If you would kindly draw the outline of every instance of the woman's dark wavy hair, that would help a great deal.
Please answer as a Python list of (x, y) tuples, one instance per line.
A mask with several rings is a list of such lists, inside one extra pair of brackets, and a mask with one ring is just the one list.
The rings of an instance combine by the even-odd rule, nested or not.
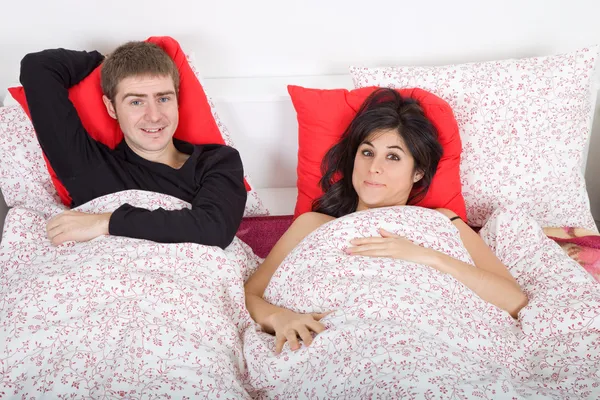
[(402, 97), (397, 91), (385, 88), (378, 88), (367, 98), (344, 133), (340, 141), (327, 152), (321, 165), (322, 178), (320, 184), (324, 194), (313, 202), (311, 210), (335, 217), (339, 217), (355, 212), (358, 205), (358, 196), (352, 184), (352, 178), (355, 156), (359, 147), (374, 132), (380, 130), (396, 130), (402, 138), (414, 160), (415, 172), (420, 171), (424, 176), (415, 184), (407, 203), (413, 204), (424, 197), (428, 190), (443, 152), (435, 127), (425, 116), (423, 110), (417, 101), (411, 98)]

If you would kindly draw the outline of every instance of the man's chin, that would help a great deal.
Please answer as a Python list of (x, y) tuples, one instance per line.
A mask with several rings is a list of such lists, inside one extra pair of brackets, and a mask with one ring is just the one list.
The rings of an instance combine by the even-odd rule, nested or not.
[(164, 150), (167, 149), (169, 142), (162, 142), (160, 143), (150, 143), (144, 144), (144, 150), (150, 152), (159, 152)]
[[(134, 147), (138, 149), (143, 152), (153, 153), (157, 153), (163, 151), (169, 147), (169, 141), (161, 141), (144, 140), (136, 142)], [(132, 147), (131, 145), (128, 147)]]
[(169, 132), (161, 132), (158, 134), (144, 134), (141, 139), (142, 139), (142, 143), (146, 146), (151, 147), (157, 147), (161, 148), (166, 146), (170, 143), (172, 143), (172, 134)]

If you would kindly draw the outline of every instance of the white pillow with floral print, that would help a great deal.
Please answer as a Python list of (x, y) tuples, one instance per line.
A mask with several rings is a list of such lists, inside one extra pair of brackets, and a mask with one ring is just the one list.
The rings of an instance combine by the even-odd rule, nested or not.
[(58, 204), (62, 205), (52, 181), (44, 160), (43, 155), (32, 124), (20, 105), (12, 105), (0, 108), (0, 187), (5, 201), (8, 207), (18, 206), (45, 213)]
[(543, 226), (571, 226), (597, 230), (590, 209), (583, 172), (584, 152), (589, 140), (596, 96), (595, 71), (599, 47), (595, 46), (560, 55), (432, 67), (404, 66), (373, 68), (351, 67), (350, 72), (356, 87), (377, 86), (397, 88), (418, 87), (431, 92), (447, 101), (453, 109), (459, 126), (463, 147), (461, 159), (461, 178), (469, 223), (473, 226), (482, 226), (495, 209), (517, 208), (528, 213)]

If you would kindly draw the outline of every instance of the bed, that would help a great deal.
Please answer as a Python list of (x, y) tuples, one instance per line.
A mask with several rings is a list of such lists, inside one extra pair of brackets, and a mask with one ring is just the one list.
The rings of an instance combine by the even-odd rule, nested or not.
[[(503, 187), (494, 196), (465, 184), (465, 200), (488, 199), (468, 209), (469, 219), (524, 289), (530, 300), (517, 319), (480, 299), (459, 282), (417, 264), (387, 260), (349, 259), (343, 251), (347, 237), (374, 235), (379, 225), (468, 262), (453, 225), (431, 210), (414, 207), (394, 208), (358, 213), (335, 220), (309, 235), (283, 262), (264, 295), (269, 301), (302, 312), (335, 311), (323, 320), (328, 329), (309, 347), (274, 355), (274, 338), (258, 329), (245, 308), (243, 284), (291, 222), (297, 194), (295, 168), (298, 152), (296, 115), (283, 85), (290, 83), (329, 88), (367, 85), (428, 87), (427, 75), (438, 83), (428, 89), (457, 91), (450, 78), (439, 84), (439, 75), (414, 71), (409, 82), (392, 82), (397, 71), (358, 68), (343, 76), (271, 80), (278, 90), (268, 96), (260, 93), (229, 101), (216, 97), (210, 103), (221, 128), (228, 130), (248, 169), (254, 198), (232, 244), (225, 250), (191, 244), (166, 244), (109, 236), (82, 243), (53, 247), (45, 237), (45, 221), (63, 209), (50, 182), (29, 120), (20, 107), (8, 100), (0, 110), (1, 175), (3, 195), (8, 206), (0, 248), (0, 398), (221, 398), (383, 398), (600, 399), (600, 238), (586, 203), (581, 201), (581, 181), (553, 192), (551, 202), (517, 204), (509, 207), (505, 198), (515, 192)], [(190, 205), (169, 196), (143, 191), (127, 191), (101, 197), (78, 208), (87, 212), (111, 211), (124, 202), (144, 207), (174, 209)], [(562, 165), (580, 179), (594, 106), (593, 101), (570, 137), (575, 164)], [(477, 119), (463, 119), (460, 105), (478, 102), (457, 94), (454, 105), (461, 130), (467, 133)], [(474, 141), (465, 136), (464, 151), (479, 154)], [(244, 116), (262, 114), (261, 122), (248, 126)], [(482, 170), (466, 169), (466, 180)], [(536, 200), (534, 190), (521, 198)], [(564, 213), (565, 195), (571, 211)], [(554, 136), (564, 131), (549, 128)]]

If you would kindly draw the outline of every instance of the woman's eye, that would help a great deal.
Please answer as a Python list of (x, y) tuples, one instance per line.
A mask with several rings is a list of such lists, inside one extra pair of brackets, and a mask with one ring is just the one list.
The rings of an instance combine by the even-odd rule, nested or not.
[(362, 153), (363, 156), (367, 156), (368, 157), (372, 156), (372, 152), (368, 150), (363, 150)]
[(388, 157), (388, 159), (395, 161), (399, 161), (400, 159), (397, 155), (393, 154), (389, 154)]

